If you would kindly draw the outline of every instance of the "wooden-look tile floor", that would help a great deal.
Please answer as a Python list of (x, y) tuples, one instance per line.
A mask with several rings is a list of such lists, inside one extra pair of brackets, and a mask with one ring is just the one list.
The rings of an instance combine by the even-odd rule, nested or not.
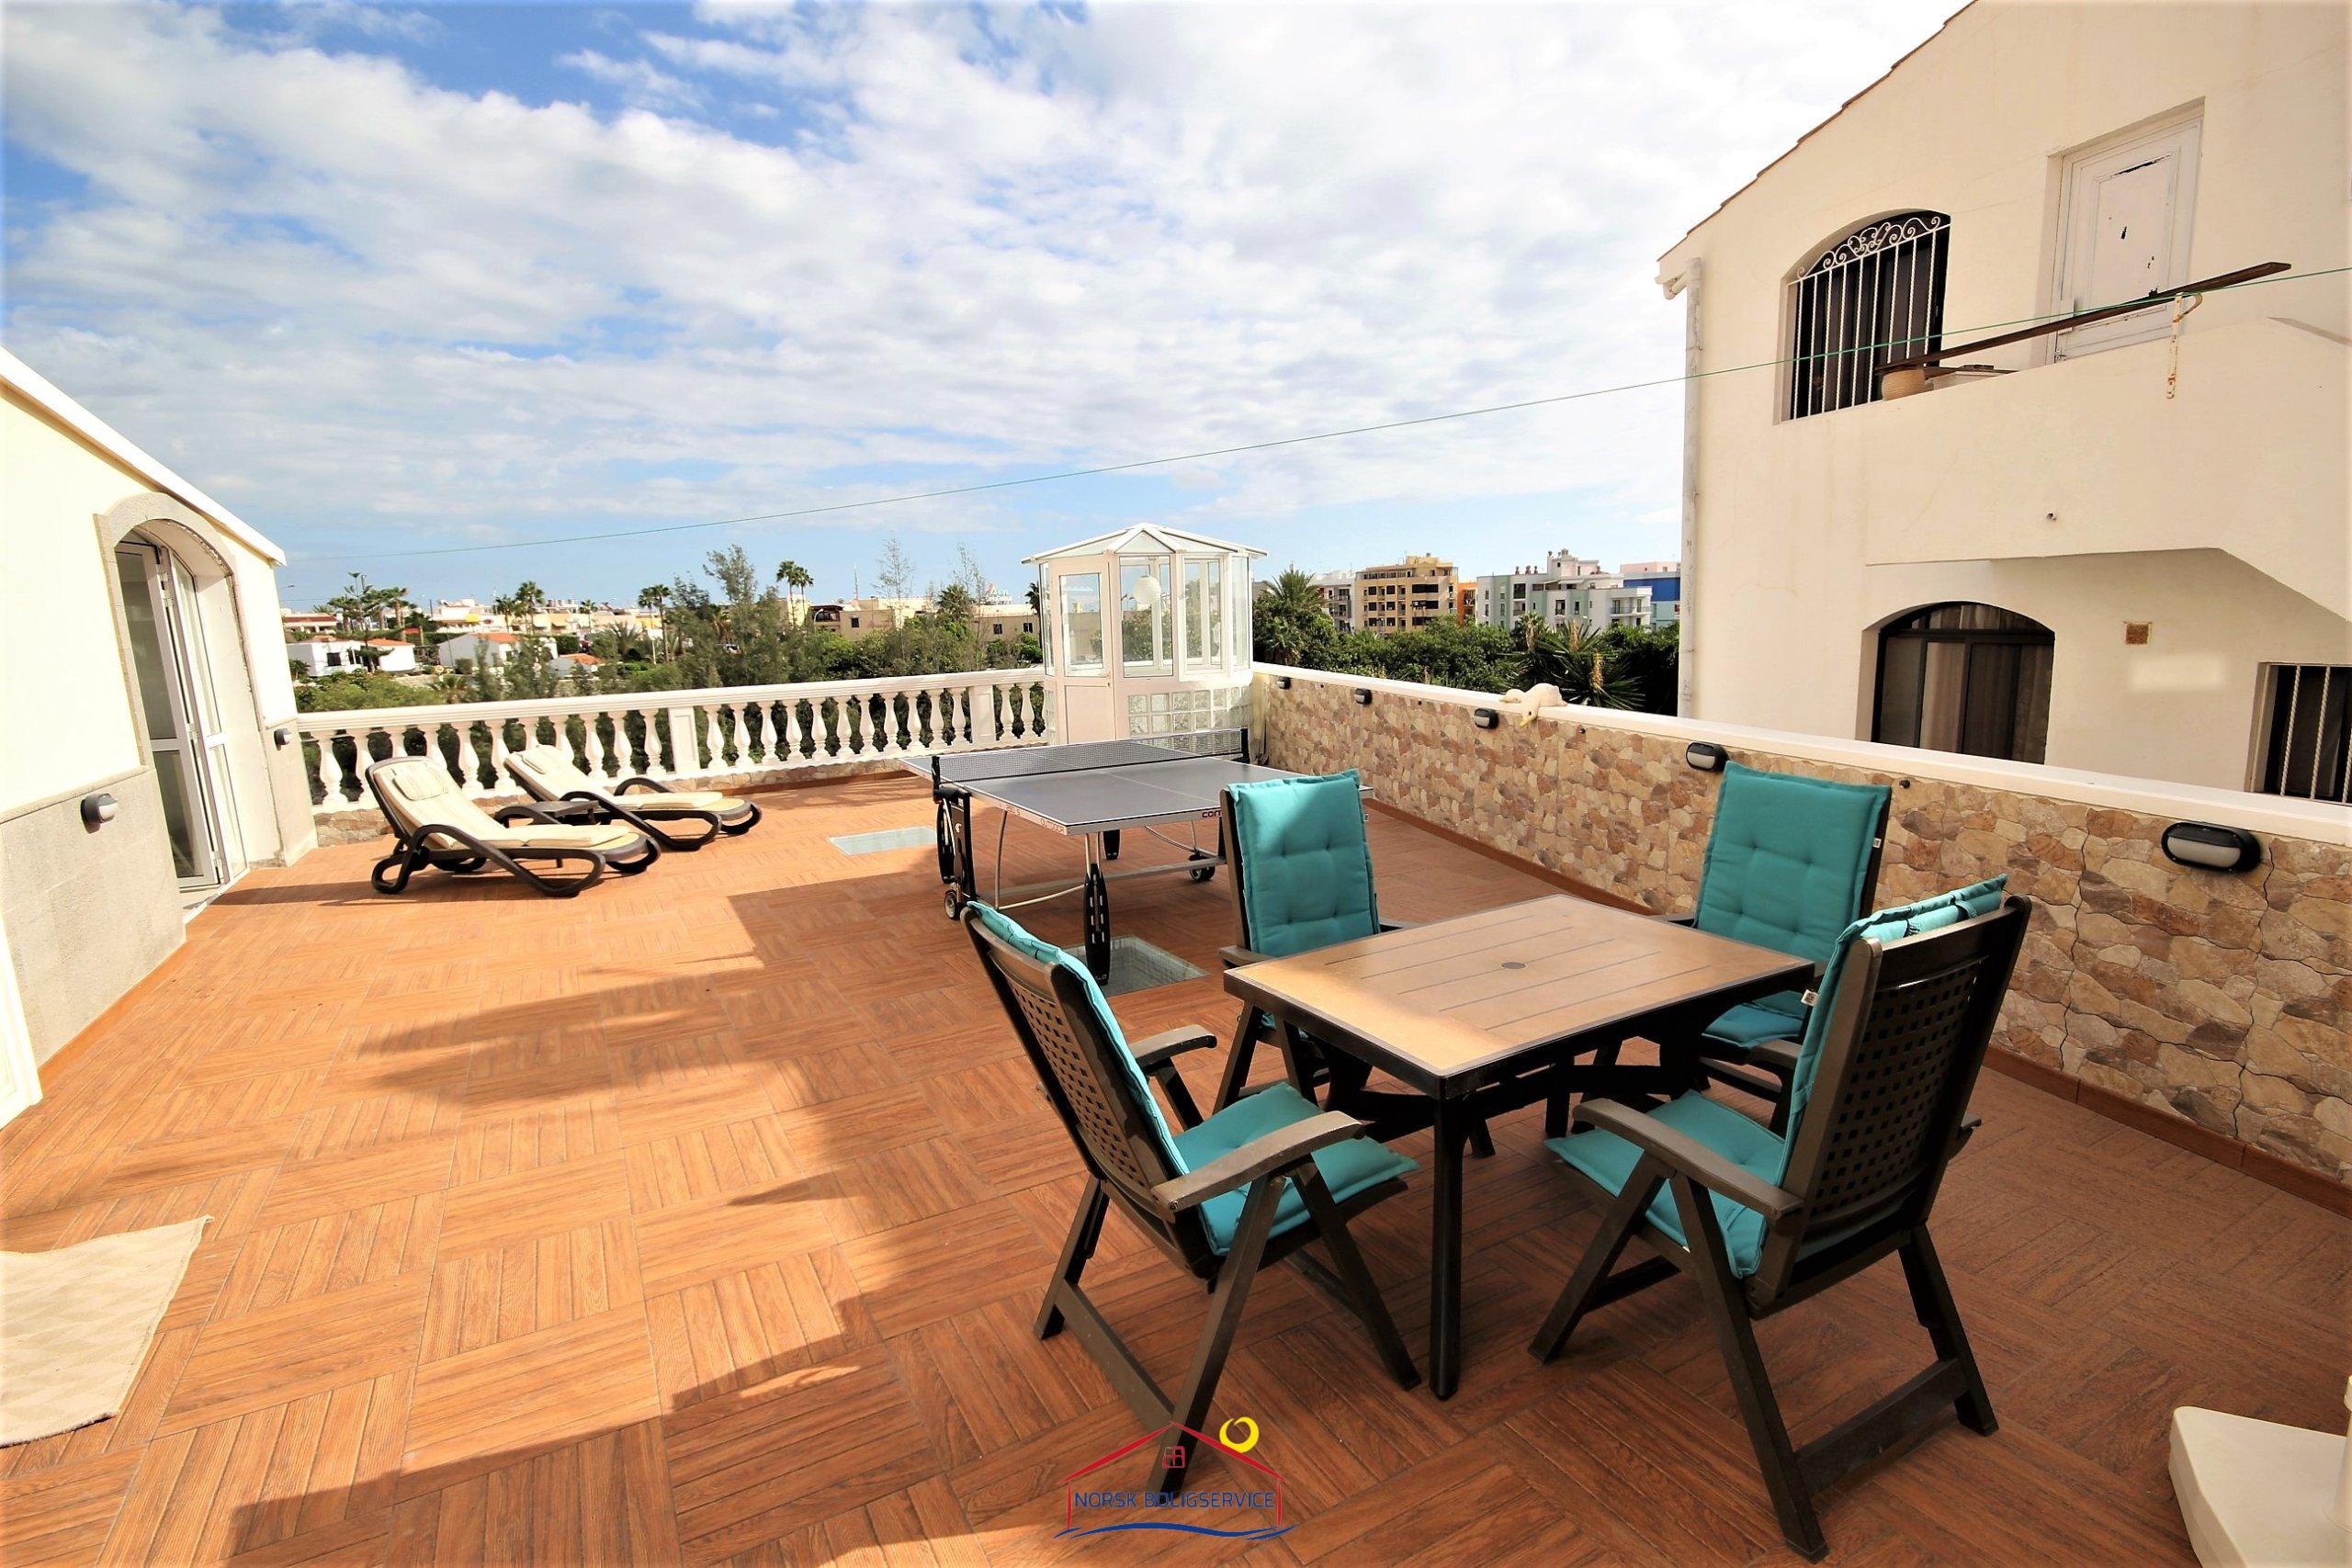
[[(503, 880), (427, 878), (399, 900), (366, 889), (366, 845), (254, 874), (192, 925), (188, 947), (72, 1054), (40, 1105), (0, 1134), (0, 1233), (10, 1249), (41, 1248), (201, 1213), (213, 1223), (120, 1417), (0, 1454), (0, 1561), (45, 1562), (707, 1562), (1252, 1556), (1260, 1561), (1745, 1562), (1783, 1557), (1709, 1330), (1691, 1292), (1674, 1284), (1599, 1314), (1561, 1364), (1539, 1368), (1522, 1348), (1595, 1224), (1521, 1116), (1469, 1174), (1466, 1381), (1450, 1403), (1386, 1384), (1348, 1323), (1285, 1269), (1261, 1281), (1218, 1408), (1259, 1422), (1292, 1529), (1254, 1545), (1178, 1536), (1063, 1542), (1060, 1477), (1137, 1433), (1075, 1340), (1035, 1341), (1027, 1324), (1078, 1190), (1077, 1168), (936, 890), (928, 850), (844, 857), (828, 836), (928, 823), (928, 802), (910, 782), (871, 779), (775, 795), (759, 832), (558, 903)], [(2352, 1226), (2288, 1195), (2003, 1078), (1985, 1078), (1985, 1130), (1951, 1172), (1938, 1230), (2003, 1422), (1990, 1440), (1945, 1427), (1830, 1495), (1825, 1526), (1841, 1560), (2186, 1561), (2165, 1467), (2167, 1413), (2187, 1402), (2331, 1429), (2342, 1420)], [(1928, 1355), (1892, 1264), (1763, 1327), (1763, 1345), (1802, 1438), (1909, 1375)], [(1425, 919), (1548, 891), (1487, 860), (1375, 815), (1384, 910)], [(1088, 1283), (1163, 1377), (1182, 1371), (1204, 1301), (1115, 1218)], [(1210, 968), (1230, 921), (1224, 890), (1166, 878), (1117, 886), (1117, 923)], [(1426, 1322), (1427, 1191), (1419, 1187), (1361, 1227), (1370, 1259), (1418, 1353)], [(1231, 1018), (1214, 977), (1121, 999), (1133, 1031)], [(1067, 844), (1016, 828), (1012, 854), (1022, 875), (1069, 863)], [(1076, 910), (1056, 908), (1039, 929), (1073, 941)]]

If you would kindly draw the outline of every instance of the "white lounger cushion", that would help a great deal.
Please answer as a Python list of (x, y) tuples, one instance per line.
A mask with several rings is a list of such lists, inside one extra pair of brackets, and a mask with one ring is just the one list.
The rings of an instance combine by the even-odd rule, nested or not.
[(503, 826), (464, 793), (456, 781), (433, 758), (415, 757), (378, 764), (369, 776), (399, 827), (413, 838), (438, 828), (453, 829), (492, 847), (510, 850), (520, 848), (611, 851), (626, 849), (643, 840), (642, 835), (626, 825), (580, 827), (531, 823)]

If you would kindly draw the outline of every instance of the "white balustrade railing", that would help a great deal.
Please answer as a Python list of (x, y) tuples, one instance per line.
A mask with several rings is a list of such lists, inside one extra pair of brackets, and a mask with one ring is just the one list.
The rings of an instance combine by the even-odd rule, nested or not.
[(611, 782), (639, 774), (664, 781), (712, 776), (778, 773), (826, 765), (1046, 742), (1049, 730), (1041, 671), (1033, 669), (651, 693), (564, 695), (551, 698), (308, 713), (298, 716), (315, 812), (322, 816), (368, 804), (361, 777), (369, 762), (396, 755), (436, 755), (463, 786), (478, 795), (514, 792), (503, 764), (511, 752), (534, 744), (559, 744), (588, 775)]

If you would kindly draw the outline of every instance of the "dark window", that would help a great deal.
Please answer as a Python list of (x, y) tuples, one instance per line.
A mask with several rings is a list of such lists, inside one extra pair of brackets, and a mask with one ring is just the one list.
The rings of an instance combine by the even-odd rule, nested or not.
[(1880, 366), (1940, 346), (1950, 218), (1920, 210), (1875, 220), (1857, 229), (1824, 251), (1792, 285), (1788, 418), (1796, 419), (1877, 400)]
[(2281, 664), (2264, 667), (2268, 689), (2264, 728), (2260, 791), (2264, 793), (2352, 805), (2352, 665)]
[(1876, 707), (1871, 739), (1889, 743), (2031, 762), (2044, 760), (2054, 637), (2048, 628), (2028, 618), (1982, 603), (1950, 603), (1913, 612), (1884, 627), (1879, 640)]

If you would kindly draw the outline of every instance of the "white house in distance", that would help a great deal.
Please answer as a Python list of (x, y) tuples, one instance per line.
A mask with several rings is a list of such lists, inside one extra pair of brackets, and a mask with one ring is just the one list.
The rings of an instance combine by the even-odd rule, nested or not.
[(380, 638), (358, 639), (320, 637), (287, 644), (288, 660), (302, 667), (311, 678), (351, 670), (375, 669), (388, 673), (412, 672), (417, 669), (414, 646), (402, 640)]
[[(2130, 299), (2276, 260), (2312, 274), (2346, 265), (2346, 10), (2339, 6), (2026, 6), (1978, 0), (1730, 198), (1663, 256), (1658, 279), (1687, 310), (1690, 371), (1799, 360), (1687, 385), (1682, 711), (1686, 716), (1893, 742), (2219, 787), (2345, 799), (2346, 705), (2352, 698), (2352, 526), (2347, 526), (2347, 289), (2343, 277), (2293, 278), (2206, 295), (2176, 327), (2168, 300), (2121, 319), (1977, 349), (2009, 323)], [(1904, 338), (1951, 353), (1920, 395), (1881, 397), (1876, 371)]]
[(290, 861), (316, 842), (273, 568), (284, 558), (276, 546), (3, 350), (0, 356), (0, 1121), (34, 1095), (32, 1069), (171, 954), (183, 940), (185, 911), (219, 893), (253, 863)]
[(314, 637), (288, 644), (286, 651), (290, 663), (300, 667), (305, 674), (311, 678), (366, 667), (361, 652), (363, 645), (358, 639), (326, 637)]
[(386, 638), (367, 638), (368, 661), (379, 671), (385, 673), (407, 673), (415, 671), (418, 668), (415, 645), (403, 640)]
[(605, 661), (601, 658), (585, 653), (556, 654), (549, 661), (553, 673), (560, 678), (583, 680), (593, 679)]
[(478, 630), (462, 633), (441, 643), (435, 651), (435, 661), (444, 668), (458, 668), (462, 660), (469, 668), (496, 670), (513, 657), (521, 639), (518, 634), (502, 630)]

